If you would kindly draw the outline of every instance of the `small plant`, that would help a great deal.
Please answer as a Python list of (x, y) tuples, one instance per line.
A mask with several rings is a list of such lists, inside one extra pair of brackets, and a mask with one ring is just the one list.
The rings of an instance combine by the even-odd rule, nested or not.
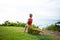
[(28, 28), (28, 33), (35, 34), (39, 34), (41, 32), (39, 31), (40, 29), (41, 28), (33, 27), (34, 26)]

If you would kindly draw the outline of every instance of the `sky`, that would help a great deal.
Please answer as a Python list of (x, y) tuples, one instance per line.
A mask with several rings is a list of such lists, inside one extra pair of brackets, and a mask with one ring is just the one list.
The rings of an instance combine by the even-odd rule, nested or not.
[(16, 21), (22, 22), (26, 23), (28, 18), (29, 18), (29, 13), (32, 13), (33, 15), (33, 24), (34, 24), (40, 27), (41, 28), (42, 28), (50, 24), (60, 21), (60, 0), (0, 0), (0, 23), (2, 23), (7, 20), (15, 22)]

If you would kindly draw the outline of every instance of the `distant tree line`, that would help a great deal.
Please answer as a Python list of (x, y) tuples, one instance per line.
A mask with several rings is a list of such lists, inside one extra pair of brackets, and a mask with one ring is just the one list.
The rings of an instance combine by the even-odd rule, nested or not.
[(58, 31), (60, 32), (60, 22), (56, 22), (58, 23), (52, 24), (50, 25), (45, 28), (47, 30)]
[[(5, 23), (0, 24), (0, 26), (10, 26), (21, 27), (25, 27), (25, 24), (27, 23), (18, 22), (20, 21), (12, 22), (11, 22), (7, 20), (8, 21), (3, 22)], [(39, 27), (33, 24), (32, 26), (35, 28), (37, 28)]]
[(19, 22), (20, 21), (14, 22), (5, 21), (4, 23), (0, 24), (0, 26), (13, 26), (20, 27), (24, 27), (25, 25), (25, 23)]

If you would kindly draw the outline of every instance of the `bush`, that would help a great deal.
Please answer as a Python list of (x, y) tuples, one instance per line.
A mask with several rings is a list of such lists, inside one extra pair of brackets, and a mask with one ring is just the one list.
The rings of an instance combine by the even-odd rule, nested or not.
[(35, 34), (39, 34), (41, 32), (39, 30), (41, 29), (36, 26), (33, 26), (32, 24), (32, 26), (28, 28), (28, 33)]
[(57, 24), (52, 24), (48, 26), (45, 28), (45, 29), (53, 31), (59, 31), (60, 33), (60, 26), (56, 25)]
[(4, 22), (5, 23), (0, 24), (0, 26), (13, 26), (20, 27), (24, 27), (25, 25), (25, 23), (22, 23), (21, 21), (21, 23), (17, 21), (18, 22), (9, 22), (8, 20)]

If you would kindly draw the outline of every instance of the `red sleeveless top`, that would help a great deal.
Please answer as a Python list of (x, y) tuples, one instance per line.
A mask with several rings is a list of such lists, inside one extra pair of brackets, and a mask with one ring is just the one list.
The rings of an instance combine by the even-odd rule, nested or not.
[(27, 24), (30, 25), (32, 24), (32, 18), (29, 18)]

